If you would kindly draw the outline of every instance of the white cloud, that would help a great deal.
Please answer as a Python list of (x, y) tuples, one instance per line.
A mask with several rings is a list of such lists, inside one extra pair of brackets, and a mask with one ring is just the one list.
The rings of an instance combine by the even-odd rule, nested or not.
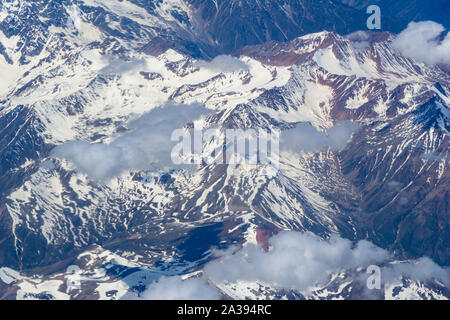
[(104, 59), (108, 59), (108, 64), (99, 71), (100, 74), (122, 74), (138, 70), (144, 70), (147, 65), (145, 59), (127, 61), (120, 59), (115, 59), (106, 55)]
[(179, 277), (161, 277), (158, 281), (151, 284), (141, 296), (145, 300), (219, 300), (221, 297), (218, 291), (214, 288), (210, 286), (203, 280), (196, 278), (190, 278), (186, 280), (183, 280)]
[[(449, 270), (441, 267), (428, 258), (423, 258), (413, 262), (391, 262), (393, 258), (389, 252), (376, 246), (364, 240), (355, 244), (334, 234), (329, 240), (324, 240), (311, 233), (304, 233), (289, 231), (283, 231), (269, 239), (269, 250), (264, 250), (260, 245), (248, 244), (242, 248), (232, 247), (224, 251), (214, 251), (217, 259), (207, 264), (201, 278), (191, 278), (184, 280), (181, 276), (163, 277), (150, 284), (139, 298), (146, 300), (217, 300), (222, 298), (219, 290), (211, 284), (232, 283), (238, 281), (257, 282), (279, 289), (296, 290), (304, 294), (310, 293), (313, 288), (327, 285), (332, 276), (344, 272), (353, 277), (353, 281), (359, 281), (364, 287), (370, 275), (366, 273), (368, 267), (374, 265), (380, 266), (381, 272), (381, 285), (388, 285), (396, 283), (403, 277), (416, 281), (437, 280), (446, 287), (450, 286)], [(369, 297), (374, 293), (368, 290), (365, 294)]]
[(358, 123), (347, 121), (328, 129), (326, 132), (317, 131), (310, 123), (300, 123), (294, 128), (286, 131), (282, 133), (280, 144), (281, 150), (286, 150), (296, 152), (302, 151), (309, 152), (318, 152), (329, 148), (334, 151), (342, 150), (346, 146), (352, 135), (359, 127)]
[(205, 61), (201, 60), (195, 62), (195, 66), (200, 68), (204, 68), (210, 70), (214, 72), (237, 72), (245, 70), (248, 70), (248, 66), (242, 61), (237, 58), (231, 56), (225, 55), (220, 55), (209, 61)]
[(410, 58), (429, 64), (450, 64), (450, 33), (447, 34), (443, 40), (438, 39), (446, 29), (441, 25), (431, 21), (426, 21), (422, 22), (411, 22), (406, 29), (399, 34), (393, 42), (393, 47), (400, 52), (404, 56)]
[(354, 248), (349, 240), (334, 236), (329, 241), (325, 241), (309, 233), (287, 232), (282, 232), (269, 240), (270, 250), (266, 252), (256, 245), (248, 245), (232, 255), (229, 251), (220, 259), (207, 265), (204, 270), (206, 276), (217, 282), (242, 280), (263, 282), (280, 288), (289, 289), (307, 290), (314, 285), (325, 285), (331, 274), (348, 269), (367, 266), (385, 261), (388, 257), (388, 253), (384, 250), (376, 247), (367, 241), (362, 241)]
[(208, 264), (205, 268), (205, 276), (214, 282), (219, 283), (239, 281), (253, 281), (267, 284), (277, 288), (299, 290), (305, 294), (314, 286), (326, 285), (331, 275), (346, 271), (362, 268), (360, 276), (356, 275), (354, 280), (366, 282), (368, 276), (365, 272), (370, 265), (377, 265), (382, 266), (382, 283), (390, 283), (403, 275), (413, 280), (423, 281), (433, 279), (437, 279), (447, 286), (449, 285), (449, 271), (440, 267), (427, 258), (420, 259), (418, 263), (403, 263), (389, 264), (391, 257), (387, 251), (378, 247), (367, 241), (361, 241), (355, 246), (348, 240), (335, 236), (325, 241), (310, 233), (302, 233), (285, 231), (269, 239), (269, 250), (265, 251), (259, 246), (250, 244), (239, 250), (232, 249), (219, 253), (219, 259)]
[(130, 122), (129, 127), (134, 129), (121, 136), (109, 144), (93, 144), (83, 141), (72, 141), (57, 147), (52, 151), (52, 156), (69, 160), (73, 163), (78, 171), (88, 174), (93, 179), (99, 181), (106, 181), (127, 171), (133, 170), (153, 170), (170, 168), (175, 167), (170, 156), (175, 143), (171, 141), (172, 131), (181, 128), (187, 123), (196, 119), (210, 112), (202, 106), (194, 104), (195, 105), (171, 105), (154, 109), (137, 120)]

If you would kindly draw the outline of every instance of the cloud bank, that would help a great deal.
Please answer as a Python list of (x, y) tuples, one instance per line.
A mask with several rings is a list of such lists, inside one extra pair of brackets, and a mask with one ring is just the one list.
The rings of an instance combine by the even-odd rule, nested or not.
[(449, 270), (441, 267), (428, 258), (422, 258), (416, 263), (409, 262), (390, 264), (391, 256), (387, 251), (378, 247), (367, 241), (361, 241), (354, 246), (349, 240), (334, 236), (325, 241), (310, 233), (303, 233), (284, 231), (273, 237), (269, 240), (270, 249), (266, 251), (262, 250), (260, 246), (248, 245), (237, 251), (232, 249), (220, 253), (220, 258), (205, 266), (205, 276), (217, 283), (240, 281), (254, 281), (271, 285), (277, 288), (299, 290), (305, 293), (310, 291), (313, 287), (326, 285), (332, 275), (340, 272), (362, 268), (360, 277), (354, 279), (365, 282), (369, 276), (365, 272), (370, 265), (380, 265), (382, 272), (382, 283), (386, 284), (394, 282), (402, 276), (418, 281), (436, 279), (448, 287), (450, 285)]
[(314, 288), (327, 286), (333, 275), (345, 272), (356, 282), (360, 282), (364, 287), (371, 274), (366, 273), (369, 266), (379, 266), (381, 270), (381, 286), (397, 283), (403, 277), (416, 281), (437, 280), (446, 287), (450, 286), (450, 270), (440, 267), (428, 258), (422, 258), (415, 262), (398, 262), (392, 263), (392, 257), (390, 253), (364, 240), (355, 244), (334, 234), (329, 240), (324, 240), (311, 233), (304, 233), (289, 231), (283, 231), (269, 239), (269, 250), (265, 250), (258, 245), (248, 244), (242, 248), (232, 247), (227, 250), (215, 252), (217, 259), (207, 264), (204, 268), (202, 278), (191, 278), (184, 280), (180, 277), (163, 277), (149, 285), (142, 295), (140, 299), (151, 300), (213, 300), (222, 299), (218, 289), (210, 285), (211, 283), (220, 284), (231, 283), (239, 281), (252, 282), (258, 282), (277, 289), (296, 290), (304, 294), (310, 294)]
[(445, 28), (440, 24), (430, 21), (425, 21), (423, 22), (411, 22), (405, 30), (400, 33), (392, 43), (394, 48), (400, 52), (403, 56), (432, 65), (433, 64), (450, 64), (450, 33), (448, 33), (442, 41), (440, 37), (445, 30)]
[(359, 128), (358, 124), (354, 122), (346, 121), (327, 130), (327, 132), (323, 132), (319, 131), (310, 124), (308, 123), (303, 123), (299, 124), (294, 128), (283, 132), (281, 136), (280, 145), (281, 150), (296, 152), (302, 151), (307, 152), (317, 152), (325, 150), (329, 148), (333, 151), (339, 151), (345, 148), (345, 147), (352, 136)]
[(385, 261), (389, 256), (386, 251), (377, 247), (366, 241), (361, 241), (353, 249), (351, 241), (334, 236), (327, 242), (310, 233), (282, 232), (269, 240), (270, 250), (266, 252), (256, 245), (248, 245), (234, 253), (228, 251), (217, 261), (208, 264), (205, 268), (205, 276), (216, 282), (245, 280), (246, 281), (256, 281), (269, 284), (279, 288), (288, 289), (306, 290), (315, 285), (325, 285), (333, 273), (359, 267), (365, 267)]
[(195, 120), (210, 112), (200, 105), (194, 104), (192, 105), (171, 105), (154, 109), (128, 125), (132, 130), (108, 144), (93, 144), (83, 141), (75, 141), (69, 142), (55, 148), (51, 155), (56, 158), (65, 159), (73, 163), (78, 171), (85, 173), (95, 180), (100, 181), (106, 181), (130, 170), (156, 170), (174, 167), (171, 157), (171, 153), (175, 143), (171, 141), (172, 132), (177, 129), (182, 128), (185, 124)]
[(191, 278), (183, 281), (180, 277), (161, 277), (158, 281), (153, 283), (142, 293), (141, 298), (145, 300), (219, 300), (221, 297), (218, 291), (214, 288), (210, 286), (203, 280), (196, 278)]

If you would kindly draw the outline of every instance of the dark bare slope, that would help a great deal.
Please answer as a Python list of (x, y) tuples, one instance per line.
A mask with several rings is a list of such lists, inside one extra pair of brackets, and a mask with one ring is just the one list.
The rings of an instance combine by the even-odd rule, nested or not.
[[(188, 0), (198, 11), (204, 26), (212, 41), (217, 44), (222, 52), (228, 53), (245, 46), (264, 43), (271, 40), (282, 41), (288, 41), (303, 35), (325, 30), (336, 32), (340, 34), (347, 34), (359, 30), (365, 30), (368, 16), (364, 10), (352, 8), (335, 1), (327, 0), (246, 0), (242, 1), (228, 0), (207, 1), (203, 0)], [(406, 24), (399, 21), (394, 21), (386, 17), (383, 21), (383, 30), (395, 32), (400, 31)]]

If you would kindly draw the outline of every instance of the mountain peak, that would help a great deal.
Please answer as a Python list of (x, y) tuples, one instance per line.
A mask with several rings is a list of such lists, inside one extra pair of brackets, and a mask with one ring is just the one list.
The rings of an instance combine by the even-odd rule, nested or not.
[(428, 129), (432, 128), (445, 130), (450, 135), (450, 109), (445, 103), (439, 96), (435, 96), (412, 113), (414, 113), (416, 116), (414, 123), (422, 125), (424, 129), (428, 130)]

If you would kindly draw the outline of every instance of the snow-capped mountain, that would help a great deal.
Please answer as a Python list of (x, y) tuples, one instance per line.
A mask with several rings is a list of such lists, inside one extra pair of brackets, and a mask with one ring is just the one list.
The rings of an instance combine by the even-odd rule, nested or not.
[[(213, 257), (211, 249), (254, 243), (266, 244), (264, 239), (283, 230), (309, 231), (325, 239), (337, 234), (353, 241), (365, 239), (393, 252), (397, 261), (429, 257), (442, 266), (449, 265), (448, 242), (449, 183), (450, 75), (443, 69), (406, 58), (392, 47), (393, 34), (364, 32), (345, 37), (333, 32), (314, 33), (288, 41), (241, 47), (253, 43), (239, 39), (231, 41), (215, 29), (228, 25), (218, 18), (198, 17), (200, 7), (208, 14), (211, 9), (200, 1), (82, 1), (3, 1), (0, 10), (0, 155), (0, 267), (0, 298), (68, 298), (64, 281), (66, 266), (77, 264), (93, 285), (75, 294), (91, 298), (123, 298), (129, 290), (139, 293), (158, 275), (196, 276)], [(343, 121), (357, 123), (351, 140), (341, 148), (303, 151), (282, 148), (278, 170), (264, 163), (259, 165), (203, 163), (195, 168), (127, 168), (106, 181), (94, 179), (89, 168), (83, 170), (69, 157), (58, 157), (54, 152), (74, 140), (105, 147), (132, 138), (136, 123), (150, 121), (160, 106), (190, 107), (199, 103), (210, 112), (195, 121), (195, 127), (214, 128), (222, 140), (227, 129), (255, 129), (288, 131), (305, 122), (316, 132), (330, 132)], [(283, 291), (261, 282), (212, 283), (224, 296), (235, 298), (359, 298), (363, 291), (353, 275), (358, 272), (355, 268), (333, 275), (327, 283), (309, 293), (293, 290)], [(376, 297), (449, 298), (447, 285), (405, 277)], [(222, 10), (243, 10), (250, 2), (216, 1), (214, 5)], [(205, 139), (203, 149), (210, 151), (221, 146)], [(204, 58), (238, 49), (232, 56), (218, 56), (210, 61)], [(145, 141), (150, 147), (158, 141)], [(207, 29), (200, 21), (210, 22)]]

